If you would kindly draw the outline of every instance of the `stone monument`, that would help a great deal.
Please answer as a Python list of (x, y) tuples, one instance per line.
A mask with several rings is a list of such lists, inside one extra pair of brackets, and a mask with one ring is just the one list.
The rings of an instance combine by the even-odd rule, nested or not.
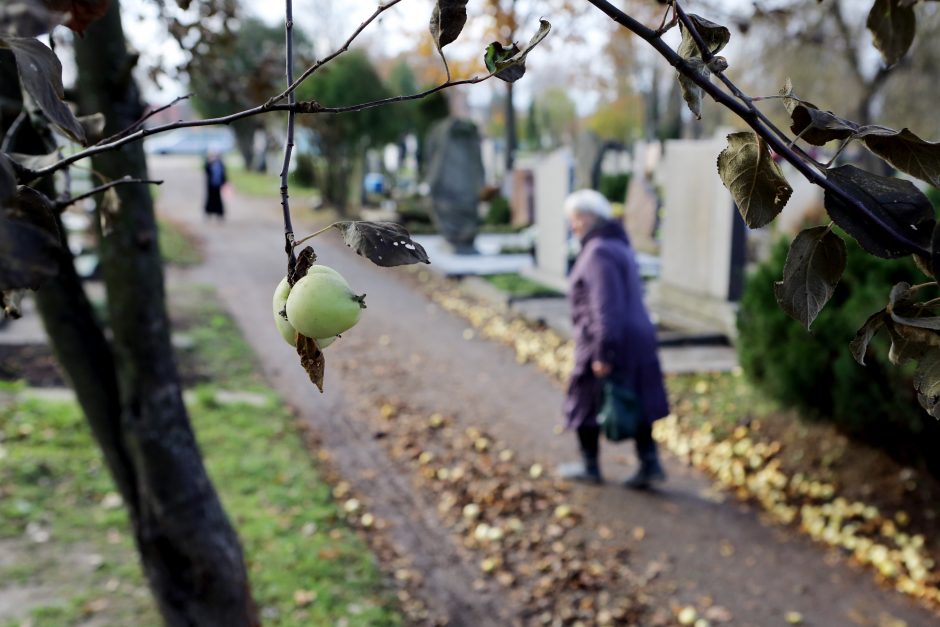
[(563, 292), (567, 291), (568, 255), (569, 250), (568, 246), (569, 232), (563, 209), (565, 198), (573, 191), (574, 177), (574, 163), (570, 149), (562, 148), (551, 153), (534, 166), (535, 243), (536, 251), (536, 267), (525, 273), (544, 284)]
[(652, 308), (664, 324), (695, 332), (720, 332), (731, 338), (736, 336), (736, 308), (743, 280), (744, 255), (746, 244), (746, 229), (729, 193), (720, 180), (715, 165), (716, 156), (726, 147), (725, 132), (710, 140), (675, 140), (667, 142), (657, 175), (664, 197), (661, 231), (661, 274)]
[(638, 141), (633, 145), (632, 174), (629, 184), (626, 197), (624, 221), (634, 247), (637, 251), (655, 255), (659, 253), (659, 244), (656, 238), (656, 232), (659, 226), (659, 215), (660, 201), (652, 179), (659, 157), (659, 142), (649, 143)]
[(478, 211), (480, 195), (485, 181), (480, 135), (475, 123), (464, 119), (448, 118), (438, 123), (431, 129), (427, 142), (428, 167), (425, 179), (429, 185), (432, 204), (432, 218), (439, 231), (458, 254), (475, 254), (474, 241), (478, 233), (480, 220)]

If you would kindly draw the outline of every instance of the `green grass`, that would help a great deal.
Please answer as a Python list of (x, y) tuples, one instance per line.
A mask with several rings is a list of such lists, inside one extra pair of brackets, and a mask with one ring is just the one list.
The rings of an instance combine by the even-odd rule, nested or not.
[(686, 425), (698, 428), (708, 422), (718, 438), (724, 438), (731, 434), (735, 427), (751, 419), (764, 417), (780, 410), (779, 405), (749, 383), (745, 377), (741, 376), (740, 371), (724, 373), (704, 373), (671, 375), (666, 378), (667, 385), (673, 410), (679, 414)]
[(518, 298), (526, 298), (551, 296), (560, 297), (561, 293), (553, 289), (515, 273), (508, 273), (485, 276), (484, 278), (498, 289)]
[(170, 294), (170, 307), (174, 330), (189, 337), (193, 345), (182, 362), (184, 368), (192, 368), (219, 387), (235, 390), (255, 391), (268, 389), (258, 369), (256, 357), (234, 321), (224, 309), (211, 286), (184, 285), (174, 287)]
[[(235, 188), (237, 192), (248, 196), (269, 197), (274, 198), (280, 195), (280, 176), (273, 174), (255, 172), (246, 170), (240, 162), (233, 160), (226, 160), (227, 179)], [(290, 189), (291, 196), (310, 196), (318, 193), (315, 188), (291, 184)]]
[[(350, 528), (302, 442), (290, 412), (256, 374), (253, 355), (231, 319), (220, 309), (210, 290), (195, 289), (178, 300), (189, 303), (196, 358), (218, 372), (211, 386), (200, 386), (190, 401), (190, 414), (210, 474), (243, 543), (254, 593), (267, 625), (285, 626), (332, 625), (340, 621), (353, 626), (403, 624), (394, 597), (366, 543)], [(138, 565), (124, 508), (113, 502), (115, 489), (76, 403), (25, 398), (18, 384), (0, 386), (0, 551), (10, 552), (9, 545), (22, 549), (22, 558), (0, 568), (0, 585), (45, 586), (54, 592), (28, 615), (35, 627), (77, 625), (93, 614), (100, 624), (147, 626), (160, 624)], [(265, 406), (218, 404), (214, 393), (221, 388), (255, 391), (268, 401)], [(35, 544), (28, 537), (41, 527), (50, 533), (48, 542)], [(88, 555), (100, 556), (93, 567), (74, 566)], [(297, 603), (297, 592), (308, 593), (309, 603)], [(5, 627), (19, 624), (17, 620), (0, 622)]]
[(198, 241), (178, 225), (168, 220), (160, 219), (158, 221), (160, 252), (165, 263), (182, 267), (191, 267), (201, 264), (203, 259)]

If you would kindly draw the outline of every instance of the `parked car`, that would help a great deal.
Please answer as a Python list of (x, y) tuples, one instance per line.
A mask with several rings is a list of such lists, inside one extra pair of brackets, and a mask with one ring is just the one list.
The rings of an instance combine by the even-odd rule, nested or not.
[(205, 155), (211, 150), (223, 154), (235, 148), (235, 137), (231, 129), (225, 128), (187, 128), (174, 130), (164, 134), (155, 135), (146, 139), (144, 143), (145, 151), (150, 154), (201, 155)]

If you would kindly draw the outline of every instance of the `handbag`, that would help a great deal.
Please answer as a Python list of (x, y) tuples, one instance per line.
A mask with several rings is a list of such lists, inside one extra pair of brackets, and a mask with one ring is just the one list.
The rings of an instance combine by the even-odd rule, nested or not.
[(615, 382), (608, 378), (603, 381), (603, 394), (600, 412), (597, 417), (598, 424), (607, 440), (614, 442), (635, 438), (642, 420), (640, 403), (636, 393), (631, 389)]

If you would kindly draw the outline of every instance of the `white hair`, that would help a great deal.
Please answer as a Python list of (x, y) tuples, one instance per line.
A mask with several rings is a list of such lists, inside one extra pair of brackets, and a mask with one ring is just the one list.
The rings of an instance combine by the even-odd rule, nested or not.
[(591, 189), (582, 189), (574, 192), (567, 197), (564, 203), (564, 212), (569, 218), (576, 213), (584, 213), (591, 214), (604, 219), (610, 219), (612, 215), (612, 208), (608, 200), (600, 193)]

